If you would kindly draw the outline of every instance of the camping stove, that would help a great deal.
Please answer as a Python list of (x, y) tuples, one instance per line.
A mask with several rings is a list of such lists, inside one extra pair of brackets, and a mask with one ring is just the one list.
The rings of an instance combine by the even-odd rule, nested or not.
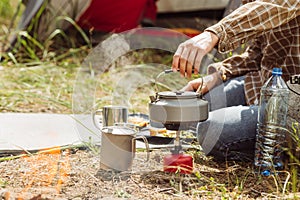
[(200, 94), (195, 92), (186, 92), (180, 91), (172, 92), (166, 91), (168, 92), (163, 92), (157, 93), (155, 97), (150, 95), (149, 112), (150, 120), (154, 122), (158, 122), (163, 124), (167, 130), (176, 130), (176, 137), (174, 141), (174, 147), (171, 151), (171, 155), (164, 156), (164, 171), (173, 172), (187, 173), (191, 173), (193, 169), (193, 158), (190, 156), (182, 152), (182, 147), (180, 139), (180, 131), (185, 130), (189, 130), (191, 126), (201, 121), (205, 121), (208, 117), (208, 102), (202, 99)]

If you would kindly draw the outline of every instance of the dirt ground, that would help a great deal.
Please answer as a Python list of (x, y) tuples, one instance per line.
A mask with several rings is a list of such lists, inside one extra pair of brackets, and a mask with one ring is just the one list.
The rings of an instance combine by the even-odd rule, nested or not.
[(204, 156), (201, 152), (193, 150), (187, 151), (194, 156), (194, 170), (192, 174), (169, 173), (163, 171), (163, 159), (164, 155), (169, 154), (168, 150), (162, 149), (152, 150), (150, 154), (150, 160), (145, 162), (145, 152), (138, 152), (135, 159), (131, 170), (119, 173), (100, 169), (100, 161), (99, 150), (95, 146), (92, 150), (83, 148), (79, 148), (63, 150), (53, 150), (46, 153), (41, 152), (35, 155), (0, 162), (0, 199), (26, 199), (35, 200), (58, 199), (174, 199), (280, 199), (284, 197), (280, 195), (287, 177), (284, 173), (276, 177), (270, 177), (264, 178), (256, 175), (253, 171), (250, 163), (224, 162), (218, 163)]

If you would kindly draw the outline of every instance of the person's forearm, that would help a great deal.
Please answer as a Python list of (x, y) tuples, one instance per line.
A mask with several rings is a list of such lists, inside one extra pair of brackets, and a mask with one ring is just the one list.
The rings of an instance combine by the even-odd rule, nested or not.
[(229, 15), (224, 18), (218, 23), (206, 29), (216, 34), (220, 40), (218, 44), (218, 50), (223, 53), (233, 50), (262, 33), (286, 23), (291, 20), (300, 15), (300, 0), (285, 0), (281, 1), (275, 0), (271, 1), (269, 0), (257, 0), (257, 1), (246, 4), (237, 9)]

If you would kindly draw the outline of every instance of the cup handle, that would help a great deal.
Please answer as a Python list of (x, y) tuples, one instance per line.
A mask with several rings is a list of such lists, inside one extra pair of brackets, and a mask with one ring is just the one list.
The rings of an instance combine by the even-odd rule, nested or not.
[(142, 139), (144, 141), (147, 152), (147, 156), (145, 161), (147, 161), (145, 162), (149, 161), (150, 155), (150, 151), (149, 144), (146, 137), (141, 135), (142, 136), (136, 136), (136, 137), (132, 139), (132, 153), (133, 151), (135, 156), (135, 147), (136, 149), (135, 145), (135, 141), (138, 139)]
[[(102, 113), (102, 108), (101, 110), (97, 110), (94, 112), (93, 113), (93, 122), (95, 127), (101, 130), (101, 128), (96, 120), (96, 116), (99, 112), (101, 117)], [(100, 123), (102, 123), (102, 119), (101, 118)]]

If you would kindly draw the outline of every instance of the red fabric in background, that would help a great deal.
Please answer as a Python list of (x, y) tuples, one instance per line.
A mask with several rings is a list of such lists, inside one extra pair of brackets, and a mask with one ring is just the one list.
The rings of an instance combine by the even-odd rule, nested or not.
[(147, 0), (143, 15), (144, 20), (146, 18), (152, 20), (154, 23), (156, 20), (157, 13), (157, 9), (156, 2), (157, 0)]
[(144, 17), (150, 19), (154, 21), (156, 20), (156, 13), (157, 9), (155, 4), (155, 0), (92, 0), (91, 4), (87, 9), (80, 17), (78, 21), (79, 26), (86, 30), (93, 30), (105, 32), (120, 32), (135, 28), (139, 25), (141, 21)]

